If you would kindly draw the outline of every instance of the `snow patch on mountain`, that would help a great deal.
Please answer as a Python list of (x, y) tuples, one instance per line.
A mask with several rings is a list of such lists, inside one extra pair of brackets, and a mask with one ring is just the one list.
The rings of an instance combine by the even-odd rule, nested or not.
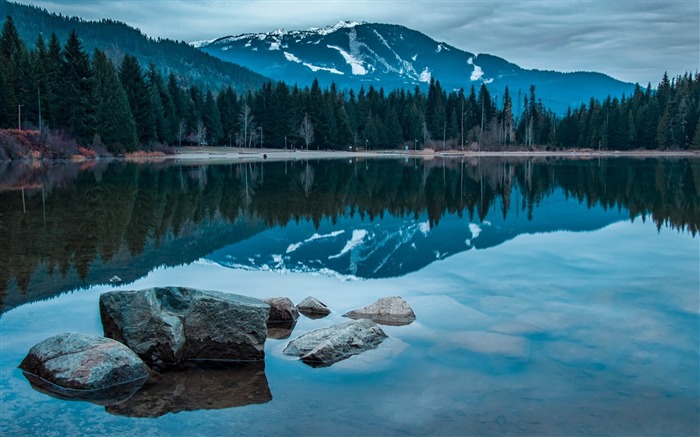
[(474, 69), (471, 73), (470, 78), (471, 81), (475, 81), (479, 80), (483, 77), (484, 73), (480, 66), (474, 65)]
[[(405, 230), (400, 229), (396, 232), (388, 234), (385, 239), (375, 250), (383, 246), (391, 241), (395, 242), (394, 248), (381, 260), (373, 271), (375, 274), (386, 265), (389, 260), (393, 258), (397, 251), (403, 246), (407, 244), (411, 241), (418, 230), (420, 230), (426, 236), (430, 229), (429, 222), (421, 222), (418, 227), (412, 226)], [(428, 230), (424, 232), (423, 226), (428, 226)], [(416, 248), (414, 242), (410, 247)]]
[(217, 40), (215, 39), (211, 39), (213, 40), (203, 40), (193, 41), (189, 43), (192, 47), (197, 48), (199, 48), (207, 45), (212, 43)]
[(329, 256), (328, 259), (333, 259), (338, 258), (342, 256), (351, 250), (360, 245), (368, 234), (367, 230), (362, 229), (358, 230), (354, 230), (351, 238), (346, 244), (343, 248), (339, 254)]
[(421, 222), (419, 225), (419, 229), (422, 234), (426, 236), (430, 231), (430, 226), (429, 222), (425, 221), (427, 222)]
[(418, 56), (418, 54), (416, 54), (411, 57), (412, 61), (416, 61), (416, 60)]
[(303, 246), (303, 242), (298, 242), (300, 243), (294, 243), (289, 245), (286, 251), (287, 254), (295, 251), (302, 246)]
[(356, 58), (341, 48), (336, 46), (327, 45), (328, 48), (334, 49), (338, 51), (344, 59), (347, 64), (351, 66), (352, 74), (357, 75), (365, 75), (368, 73), (367, 69), (363, 65), (362, 61)]
[(480, 234), (482, 230), (479, 226), (479, 225), (472, 223), (469, 224), (469, 229), (472, 235), (472, 239), (473, 239), (477, 238)]
[(321, 239), (332, 238), (333, 238), (342, 234), (346, 231), (344, 230), (337, 230), (339, 231), (335, 231), (328, 234), (321, 235), (315, 232), (312, 236), (305, 240), (305, 242), (309, 242)]
[(419, 77), (419, 81), (427, 83), (429, 83), (431, 79), (432, 75), (427, 66), (420, 74)]
[(315, 72), (319, 71), (319, 70), (323, 71), (327, 71), (331, 73), (340, 75), (344, 75), (344, 73), (334, 68), (323, 67), (314, 65), (303, 61), (302, 65), (303, 65)]
[(493, 83), (494, 79), (489, 77), (488, 79), (484, 77), (484, 72), (481, 67), (474, 63), (475, 57), (469, 57), (467, 61), (468, 64), (473, 66), (473, 70), (470, 75), (470, 81), (476, 81), (481, 80), (485, 84)]
[(359, 25), (366, 24), (365, 22), (343, 21), (338, 21), (335, 25), (327, 26), (323, 28), (309, 28), (308, 31), (316, 33), (324, 36), (335, 32), (341, 29), (346, 28), (353, 28)]
[(287, 60), (293, 62), (297, 63), (301, 63), (302, 62), (301, 59), (300, 59), (294, 55), (288, 52), (283, 52), (284, 55)]
[(295, 243), (289, 245), (286, 251), (287, 254), (294, 252), (305, 244), (316, 240), (332, 238), (336, 237), (344, 233), (344, 230), (338, 230), (340, 231), (335, 231), (328, 234), (321, 235), (317, 233), (315, 233), (310, 237), (301, 242)]
[[(417, 79), (419, 76), (411, 63), (405, 60), (395, 51), (384, 37), (375, 29), (372, 30), (380, 40), (391, 52), (394, 56), (400, 67), (398, 70), (390, 65), (383, 59), (379, 60), (384, 64), (388, 71), (393, 71), (398, 73), (402, 75), (406, 75), (413, 79)], [(379, 56), (373, 51), (371, 52), (376, 55), (374, 56)], [(371, 51), (366, 45), (364, 46)]]
[(322, 70), (323, 71), (327, 71), (331, 73), (340, 75), (344, 75), (344, 73), (334, 68), (332, 68), (317, 66), (307, 62), (304, 62), (300, 59), (294, 55), (290, 53), (285, 51), (283, 52), (284, 56), (287, 60), (291, 62), (300, 63), (305, 66), (311, 70), (315, 72)]

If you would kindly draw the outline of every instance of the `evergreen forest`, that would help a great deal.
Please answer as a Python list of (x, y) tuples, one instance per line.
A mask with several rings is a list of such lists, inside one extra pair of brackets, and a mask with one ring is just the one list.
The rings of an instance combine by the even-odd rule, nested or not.
[[(493, 95), (486, 85), (451, 91), (442, 88), (439, 81), (432, 79), (426, 94), (419, 89), (387, 91), (370, 86), (357, 91), (339, 89), (334, 85), (322, 90), (318, 82), (303, 86), (268, 81), (260, 87), (241, 92), (232, 85), (216, 88), (191, 83), (190, 79), (156, 64), (143, 65), (131, 54), (109, 53), (96, 49), (88, 54), (75, 30), (63, 42), (53, 33), (47, 40), (39, 33), (32, 48), (25, 46), (11, 17), (7, 16), (0, 37), (0, 128), (34, 133), (34, 140), (47, 145), (54, 157), (69, 157), (80, 145), (101, 154), (119, 155), (138, 150), (158, 150), (168, 146), (224, 146), (340, 150), (373, 149), (497, 150), (570, 149), (617, 150), (700, 150), (700, 73), (670, 78), (665, 74), (657, 88), (637, 86), (632, 96), (608, 97), (603, 103), (594, 99), (559, 116), (542, 104), (533, 85), (526, 96), (511, 96), (507, 88)], [(22, 157), (22, 144), (5, 135), (0, 135), (0, 159)]]

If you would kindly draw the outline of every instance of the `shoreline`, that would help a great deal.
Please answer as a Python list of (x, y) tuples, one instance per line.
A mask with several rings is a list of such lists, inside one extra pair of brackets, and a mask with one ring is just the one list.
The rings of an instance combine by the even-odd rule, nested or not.
[(173, 149), (175, 153), (132, 156), (87, 158), (82, 156), (78, 159), (53, 159), (35, 158), (0, 161), (0, 165), (20, 162), (38, 164), (56, 162), (68, 162), (80, 165), (88, 165), (99, 162), (120, 161), (140, 164), (174, 162), (181, 162), (191, 164), (205, 164), (280, 161), (300, 161), (334, 159), (420, 159), (428, 161), (440, 158), (444, 159), (507, 158), (532, 159), (553, 158), (576, 159), (615, 158), (633, 158), (637, 159), (660, 158), (679, 158), (700, 159), (700, 151), (660, 151), (656, 150), (612, 151), (578, 150), (544, 151), (415, 151), (387, 150), (338, 151), (320, 150), (244, 149), (224, 147), (182, 147)]
[(379, 158), (420, 158), (424, 159), (447, 158), (506, 157), (532, 158), (543, 157), (588, 158), (630, 157), (643, 158), (677, 157), (700, 158), (700, 151), (599, 151), (585, 150), (551, 151), (431, 151), (372, 150), (368, 151), (293, 150), (270, 149), (244, 149), (224, 147), (183, 147), (175, 149), (175, 154), (156, 159), (173, 159), (185, 161), (204, 160), (209, 162), (219, 160), (232, 161), (271, 161), (329, 159)]

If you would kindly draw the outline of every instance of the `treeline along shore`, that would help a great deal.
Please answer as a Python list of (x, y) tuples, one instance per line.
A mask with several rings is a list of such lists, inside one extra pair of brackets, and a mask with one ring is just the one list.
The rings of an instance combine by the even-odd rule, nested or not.
[(218, 90), (196, 85), (184, 86), (188, 79), (159, 69), (155, 65), (143, 66), (130, 54), (96, 49), (92, 54), (87, 53), (75, 31), (63, 43), (53, 34), (46, 41), (40, 33), (31, 48), (21, 40), (11, 17), (7, 16), (0, 38), (0, 160), (113, 156), (142, 151), (167, 153), (172, 146), (223, 146), (255, 148), (334, 150), (418, 149), (485, 151), (562, 150), (569, 149), (605, 151), (655, 150), (672, 151), (700, 150), (700, 73), (688, 73), (671, 79), (665, 74), (657, 88), (637, 86), (631, 96), (609, 97), (602, 102), (595, 99), (557, 115), (543, 104), (533, 85), (525, 96), (511, 96), (507, 87), (493, 95), (484, 83), (464, 89), (450, 91), (443, 89), (438, 80), (431, 80), (426, 94), (419, 89), (386, 91), (372, 86), (358, 91), (338, 89), (334, 84), (323, 90), (317, 81), (305, 87), (272, 81), (242, 94), (230, 86)]

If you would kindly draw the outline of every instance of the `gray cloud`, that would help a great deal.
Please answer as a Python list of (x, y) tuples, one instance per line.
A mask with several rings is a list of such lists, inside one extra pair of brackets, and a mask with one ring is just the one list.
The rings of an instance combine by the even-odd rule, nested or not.
[(421, 31), (435, 39), (474, 53), (488, 53), (502, 57), (523, 67), (564, 71), (600, 71), (626, 81), (656, 84), (666, 69), (671, 76), (700, 69), (700, 3), (696, 0), (659, 1), (655, 0), (550, 0), (516, 1), (495, 0), (411, 1), (318, 1), (253, 0), (239, 1), (215, 0), (196, 1), (192, 0), (19, 0), (54, 11), (90, 19), (110, 18), (126, 22), (149, 35), (189, 41), (250, 32), (262, 32), (279, 28), (296, 29), (325, 26), (341, 20), (350, 20), (399, 24)]

